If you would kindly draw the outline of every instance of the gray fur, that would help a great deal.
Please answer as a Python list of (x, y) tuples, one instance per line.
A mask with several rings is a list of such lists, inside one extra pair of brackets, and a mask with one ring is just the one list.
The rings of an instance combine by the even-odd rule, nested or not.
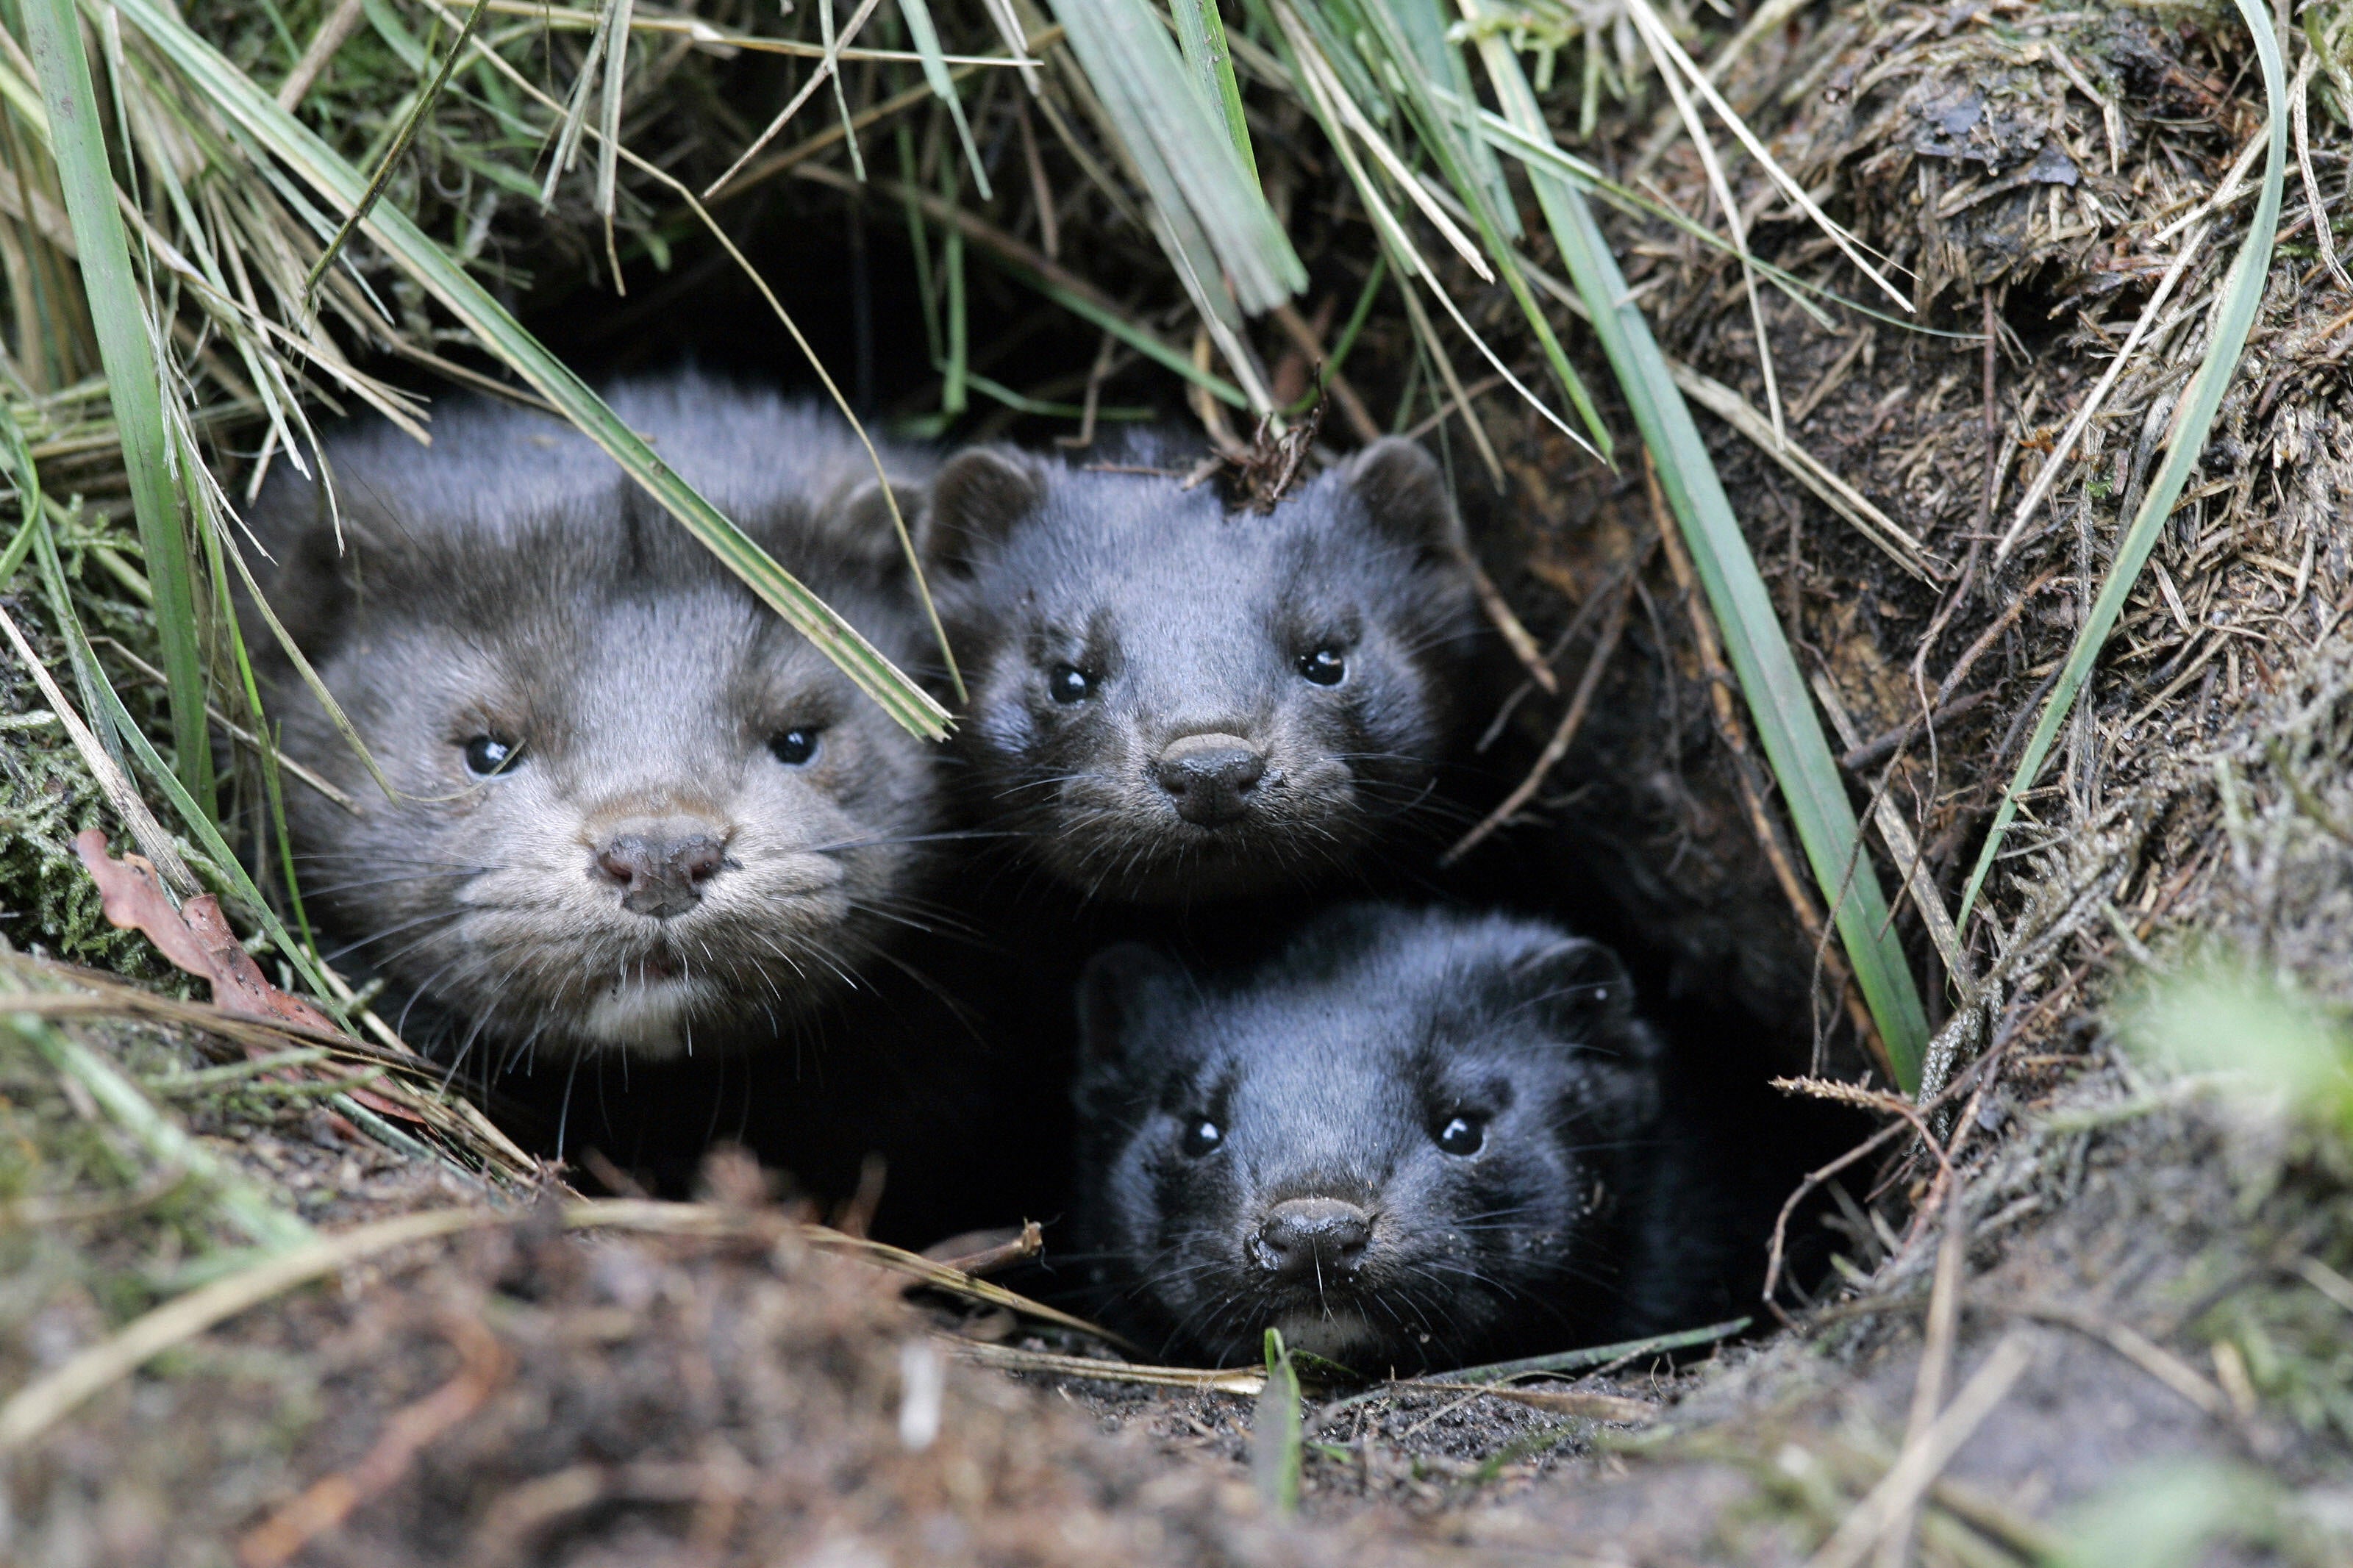
[[(1633, 1016), (1626, 974), (1609, 950), (1536, 921), (1357, 904), (1326, 914), (1250, 974), (1200, 982), (1145, 948), (1118, 947), (1096, 958), (1081, 984), (1079, 1247), (1102, 1260), (1103, 1310), (1132, 1329), (1230, 1364), (1257, 1360), (1264, 1329), (1280, 1327), (1288, 1343), (1370, 1372), (1461, 1361), (1544, 1333), (1549, 1349), (1588, 1342), (1632, 1318), (1624, 1300), (1660, 1287), (1629, 1269), (1629, 1232), (1650, 1224), (1643, 1190), (1661, 1107), (1657, 1037)], [(1265, 1246), (1272, 1216), (1301, 1204), (1353, 1209), (1366, 1227), (1361, 1256), (1317, 1259), (1312, 1275), (1283, 1278)], [(1440, 1134), (1456, 1116), (1481, 1123), (1482, 1142), (1468, 1156), (1446, 1152)], [(1187, 1140), (1205, 1121), (1219, 1134), (1208, 1149)]]
[[(358, 960), (427, 1002), (464, 1039), (570, 1054), (615, 1047), (655, 1057), (767, 1040), (837, 991), (883, 949), (922, 874), (919, 837), (935, 826), (933, 758), (585, 439), (555, 419), (504, 405), (459, 403), (436, 417), (429, 449), (380, 422), (346, 428), (326, 443), (341, 513), (341, 542), (321, 489), (281, 466), (249, 518), (265, 591), (400, 795), (388, 802), (288, 664), (272, 662), (269, 691), (288, 752), (362, 803), (358, 819), (297, 784), (286, 801), (311, 912), (354, 943)], [(688, 375), (619, 386), (608, 401), (672, 466), (887, 655), (903, 665), (928, 651), (901, 552), (865, 451), (835, 415)], [(721, 849), (668, 900), (616, 882), (612, 846), (657, 850), (683, 834)], [(522, 744), (521, 762), (489, 780), (467, 772), (465, 743), (487, 733)], [(797, 727), (822, 731), (816, 759), (797, 769), (778, 762), (770, 740)], [(929, 461), (899, 451), (893, 477), (920, 484)]]
[[(1456, 513), (1436, 465), (1417, 446), (1384, 440), (1303, 486), (1267, 515), (1226, 512), (1212, 486), (1186, 490), (1173, 478), (1087, 470), (1001, 448), (969, 451), (944, 467), (932, 489), (924, 552), (973, 699), (958, 740), (979, 810), (1058, 878), (1087, 893), (1165, 902), (1257, 893), (1348, 864), (1386, 826), (1423, 803), (1448, 727), (1458, 666), (1472, 627), (1472, 604)], [(1207, 824), (1182, 815), (1164, 777), (1171, 744), (1203, 737), (1251, 768), (1226, 819)], [(1303, 677), (1300, 661), (1326, 646), (1345, 655), (1345, 679), (1322, 686)], [(1057, 703), (1048, 683), (1067, 664), (1092, 682), (1086, 700)]]

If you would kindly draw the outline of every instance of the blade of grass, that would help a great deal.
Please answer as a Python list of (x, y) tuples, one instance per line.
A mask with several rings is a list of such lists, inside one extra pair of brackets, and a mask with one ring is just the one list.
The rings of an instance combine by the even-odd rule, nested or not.
[(2207, 445), (2207, 436), (2239, 362), (2266, 284), (2285, 181), (2287, 98), (2284, 66), (2269, 16), (2251, 0), (2236, 0), (2238, 10), (2253, 37), (2267, 98), (2268, 148), (2257, 205), (2247, 236), (2222, 281), (2211, 319), (2211, 334), (2204, 358), (2182, 394), (2172, 418), (2164, 461), (2124, 537), (1999, 807), (1962, 897), (1955, 922), (1963, 931), (2021, 799), (2042, 771), (2059, 730), (2073, 709), (2178, 498)]
[[(894, 182), (871, 182), (871, 187), (888, 198), (902, 202), (938, 222), (955, 225), (1002, 270), (1032, 289), (1231, 406), (1248, 409), (1250, 401), (1234, 384), (1194, 365), (1187, 354), (1134, 320), (1091, 284), (989, 225), (976, 214), (941, 203), (937, 196)], [(849, 176), (827, 166), (810, 165), (794, 170), (796, 177), (854, 194), (858, 188)]]
[[(1485, 170), (1461, 134), (1460, 113), (1451, 113), (1441, 105), (1440, 84), (1430, 79), (1410, 35), (1395, 12), (1430, 5), (1432, 0), (1388, 0), (1363, 7), (1371, 37), (1379, 38), (1388, 79), (1402, 89), (1401, 100), (1422, 144), (1479, 231), (1482, 247), (1533, 332), (1556, 382), (1577, 412), (1597, 450), (1607, 462), (1611, 447), (1611, 436), (1530, 289), (1510, 240), (1517, 219), (1507, 222), (1497, 213), (1485, 179)], [(1419, 179), (1406, 174), (1411, 195), (1430, 212), (1433, 201)], [(1448, 300), (1449, 312), (1462, 320)], [(1360, 134), (1369, 129), (1358, 121)]]
[(102, 1056), (74, 1040), (45, 1020), (21, 1012), (9, 1020), (14, 1030), (35, 1046), (58, 1073), (75, 1081), (162, 1166), (185, 1172), (210, 1188), (219, 1215), (251, 1241), (276, 1253), (301, 1246), (314, 1239), (314, 1230), (296, 1215), (280, 1208), (151, 1101), (136, 1084)]
[[(1583, 299), (1643, 439), (1656, 457), (1659, 480), (1683, 533), (1793, 825), (1834, 915), (1846, 954), (1903, 1090), (1915, 1090), (1928, 1035), (1926, 1014), (1908, 963), (1894, 932), (1877, 872), (1863, 852), (1857, 821), (1805, 684), (1715, 467), (1669, 368), (1580, 193), (1564, 178), (1530, 163), (1528, 174), (1573, 283)], [(1507, 40), (1488, 27), (1482, 0), (1460, 0), (1504, 116), (1531, 139), (1551, 139), (1546, 121)]]
[(1288, 1516), (1298, 1511), (1303, 1449), (1303, 1425), (1300, 1383), (1296, 1368), (1278, 1330), (1265, 1331), (1265, 1381), (1256, 1398), (1252, 1426), (1251, 1467), (1253, 1481), (1262, 1502), (1275, 1514)]
[[(942, 707), (675, 473), (572, 372), (529, 334), (479, 283), (402, 213), (380, 205), (364, 224), (376, 244), (522, 380), (608, 454), (629, 476), (901, 723), (918, 735), (935, 739), (944, 734), (948, 717)], [(156, 0), (121, 0), (118, 8), (216, 110), (314, 189), (348, 212), (366, 187), (361, 175)]]
[(1224, 273), (1242, 310), (1255, 313), (1269, 309), (1306, 286), (1304, 268), (1262, 195), (1247, 157), (1238, 149), (1222, 109), (1185, 64), (1160, 17), (1145, 0), (1056, 0), (1054, 9), (1087, 79), (1152, 199), (1182, 237), (1185, 225), (1198, 227), (1211, 254), (1186, 261), (1204, 282)]
[(1185, 59), (1222, 110), (1227, 130), (1256, 189), (1258, 185), (1258, 172), (1242, 101), (1220, 16), (1215, 0), (1172, 0), (1172, 13)]
[[(839, 81), (839, 63), (841, 50), (849, 47), (879, 5), (881, 0), (863, 0), (837, 36), (833, 26), (830, 4), (817, 5), (826, 51), (818, 67), (774, 118), (722, 174), (701, 193), (706, 201), (717, 195), (748, 162), (757, 156), (815, 92), (830, 81), (846, 126), (850, 119)], [(854, 166), (862, 179), (862, 162), (854, 134), (848, 138)]]
[(993, 199), (993, 193), (942, 48), (926, 0), (898, 0), (910, 38), (921, 57), (923, 73), (931, 90), (946, 107), (975, 178), (976, 192), (983, 202)]
[(164, 422), (162, 384), (145, 301), (134, 274), (97, 110), (97, 100), (73, 0), (25, 0), (22, 10), (48, 118), (52, 144), (132, 489), (134, 514), (153, 587), (180, 784), (208, 822), (215, 808), (193, 554), (183, 522)]
[(487, 7), (488, 0), (475, 0), (459, 34), (429, 83), (424, 89), (385, 153), (360, 202), (338, 229), (303, 279), (302, 293), (308, 299), (347, 244), (350, 237), (375, 205), (420, 127), (438, 100)]
[[(1646, 0), (1626, 0), (1626, 9), (1661, 68), (1676, 69), (1696, 89), (1784, 195), (1830, 237), (1850, 262), (1873, 280), (1908, 313), (1917, 308), (1863, 257), (1859, 242), (1842, 226), (1828, 216), (1801, 184), (1787, 173), (1683, 49)], [(1492, 36), (1482, 38), (1482, 50), (1502, 40)]]

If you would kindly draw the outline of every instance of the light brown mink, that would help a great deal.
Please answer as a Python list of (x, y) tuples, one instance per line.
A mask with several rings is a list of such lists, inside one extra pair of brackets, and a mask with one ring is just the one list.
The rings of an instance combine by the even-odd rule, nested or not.
[[(324, 443), (341, 518), (320, 486), (280, 465), (251, 511), (263, 589), (397, 793), (388, 800), (288, 660), (268, 671), (285, 751), (358, 802), (357, 816), (296, 784), (286, 804), (308, 909), (461, 1051), (480, 1040), (500, 1054), (623, 1051), (654, 1059), (772, 1042), (868, 973), (914, 914), (936, 813), (934, 758), (584, 437), (550, 416), (477, 402), (441, 411), (428, 448), (381, 422), (348, 427)], [(863, 447), (832, 413), (689, 375), (623, 384), (608, 394), (615, 411), (746, 532), (902, 668), (934, 657), (882, 491)], [(922, 483), (928, 458), (892, 451), (893, 482)], [(274, 645), (258, 623), (246, 635), (258, 653)]]

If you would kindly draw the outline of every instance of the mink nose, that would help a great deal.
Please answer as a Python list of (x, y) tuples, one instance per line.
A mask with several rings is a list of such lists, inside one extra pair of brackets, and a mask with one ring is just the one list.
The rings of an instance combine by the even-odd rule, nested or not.
[(594, 858), (596, 870), (622, 889), (621, 904), (629, 911), (658, 919), (668, 919), (688, 912), (700, 902), (704, 884), (726, 865), (723, 843), (700, 820), (671, 820), (627, 824), (610, 834)]
[(1353, 1269), (1360, 1261), (1370, 1237), (1369, 1215), (1354, 1205), (1329, 1196), (1290, 1199), (1274, 1205), (1265, 1215), (1253, 1242), (1259, 1265), (1282, 1278), (1295, 1278), (1339, 1273)]
[(1247, 810), (1248, 798), (1265, 773), (1265, 758), (1258, 749), (1241, 737), (1222, 733), (1202, 733), (1180, 737), (1164, 751), (1154, 766), (1154, 775), (1184, 819), (1208, 827), (1234, 820)]

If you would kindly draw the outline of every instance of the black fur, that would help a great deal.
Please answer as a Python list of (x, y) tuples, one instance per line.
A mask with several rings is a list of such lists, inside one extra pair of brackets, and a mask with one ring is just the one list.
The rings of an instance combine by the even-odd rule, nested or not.
[[(1239, 980), (1200, 981), (1141, 946), (1115, 947), (1092, 963), (1082, 983), (1078, 1250), (1094, 1261), (1098, 1310), (1140, 1337), (1229, 1364), (1257, 1360), (1266, 1327), (1281, 1327), (1289, 1343), (1372, 1373), (1581, 1345), (1704, 1321), (1725, 1306), (1725, 1228), (1668, 1105), (1659, 1037), (1631, 1012), (1630, 988), (1614, 953), (1546, 922), (1358, 904), (1323, 916), (1277, 955)], [(1293, 1200), (1350, 1205), (1370, 1232), (1355, 1257), (1318, 1257), (1305, 1277), (1280, 1275), (1268, 1242), (1274, 1205)], [(1440, 1142), (1457, 1118), (1480, 1129), (1474, 1152), (1449, 1152)]]
[[(1373, 839), (1425, 804), (1451, 715), (1460, 664), (1474, 622), (1461, 525), (1438, 468), (1418, 446), (1388, 439), (1308, 482), (1266, 514), (1226, 511), (1211, 485), (1187, 489), (1166, 475), (1091, 471), (1001, 448), (970, 450), (944, 466), (931, 489), (923, 544), (931, 575), (972, 694), (958, 742), (976, 811), (988, 826), (1015, 835), (1035, 862), (1082, 893), (1166, 904), (1232, 897), (1297, 885), (1350, 863)], [(1253, 771), (1217, 821), (1186, 814), (1167, 781), (1187, 748), (1213, 744)], [(1075, 671), (1084, 696), (1058, 701), (1056, 685)], [(1149, 449), (1123, 458), (1124, 467), (1155, 461)]]

